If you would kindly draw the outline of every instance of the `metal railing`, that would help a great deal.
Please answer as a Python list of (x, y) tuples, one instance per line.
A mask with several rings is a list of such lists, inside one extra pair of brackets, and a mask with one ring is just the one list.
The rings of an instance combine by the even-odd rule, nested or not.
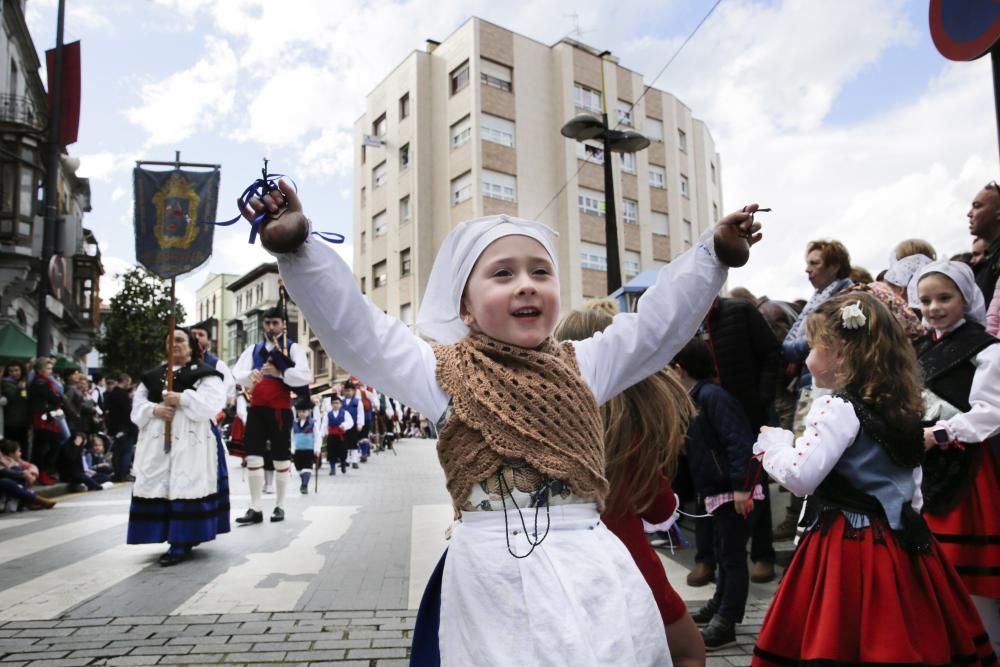
[(44, 129), (46, 122), (46, 108), (37, 106), (33, 98), (8, 94), (0, 94), (0, 122), (17, 123), (30, 126), (39, 130)]

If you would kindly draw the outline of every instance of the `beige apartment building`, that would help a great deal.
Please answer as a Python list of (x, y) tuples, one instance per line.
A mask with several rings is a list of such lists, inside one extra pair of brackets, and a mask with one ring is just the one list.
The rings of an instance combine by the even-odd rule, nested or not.
[(597, 142), (580, 143), (561, 136), (560, 128), (581, 112), (600, 115), (602, 108), (602, 72), (610, 124), (642, 132), (652, 140), (650, 147), (635, 154), (611, 156), (623, 279), (672, 260), (719, 218), (721, 207), (721, 165), (709, 130), (677, 97), (654, 88), (645, 93), (642, 75), (617, 65), (615, 58), (568, 38), (549, 46), (477, 18), (471, 18), (440, 44), (429, 40), (426, 50), (412, 52), (367, 97), (367, 111), (355, 125), (354, 270), (363, 291), (380, 307), (412, 326), (437, 249), (450, 229), (463, 220), (499, 212), (537, 220), (558, 230), (562, 307), (573, 308), (588, 298), (606, 296), (605, 202), (602, 149)]

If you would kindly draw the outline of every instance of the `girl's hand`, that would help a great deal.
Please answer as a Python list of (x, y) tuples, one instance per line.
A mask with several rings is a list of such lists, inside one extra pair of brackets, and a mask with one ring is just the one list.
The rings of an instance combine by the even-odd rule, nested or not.
[(749, 258), (749, 247), (761, 239), (760, 223), (753, 221), (753, 213), (759, 208), (756, 202), (743, 207), (742, 211), (731, 213), (723, 218), (716, 224), (714, 232), (714, 244), (716, 254), (720, 261), (730, 267), (739, 267), (745, 265)]
[(175, 408), (163, 404), (159, 404), (154, 409), (154, 416), (161, 419), (166, 422), (172, 422), (175, 414)]
[(927, 451), (934, 447), (938, 444), (935, 439), (933, 433), (933, 428), (928, 427), (923, 430), (923, 436), (925, 451)]
[[(250, 200), (248, 207), (242, 209), (243, 216), (252, 222), (260, 213), (266, 212), (267, 216), (260, 223), (259, 234), (262, 245), (268, 250), (275, 253), (293, 252), (305, 241), (310, 232), (310, 223), (304, 215), (301, 203), (291, 185), (280, 179), (277, 188), (266, 194), (261, 198), (255, 197)], [(242, 201), (237, 204), (242, 207)]]

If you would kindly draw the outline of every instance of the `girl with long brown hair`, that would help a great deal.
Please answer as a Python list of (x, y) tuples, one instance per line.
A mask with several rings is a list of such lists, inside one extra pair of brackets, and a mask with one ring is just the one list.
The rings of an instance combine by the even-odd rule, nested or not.
[(806, 323), (810, 352), (806, 361), (817, 387), (833, 393), (818, 397), (807, 415), (805, 433), (797, 438), (786, 430), (763, 428), (754, 449), (773, 478), (797, 495), (809, 495), (801, 524), (806, 531), (766, 617), (754, 651), (753, 665), (826, 664), (995, 664), (996, 659), (973, 603), (953, 567), (947, 562), (921, 515), (921, 464), (923, 457), (921, 384), (916, 355), (899, 323), (884, 305), (868, 293), (850, 293), (833, 297), (815, 310)]
[[(650, 587), (662, 616), (672, 659), (676, 666), (705, 665), (705, 649), (700, 635), (683, 601), (670, 585), (662, 563), (644, 535), (643, 519), (652, 524), (662, 524), (673, 516), (677, 507), (677, 499), (669, 481), (674, 473), (688, 423), (694, 412), (694, 405), (669, 369), (663, 369), (620, 393), (601, 406), (606, 467), (605, 472), (610, 488), (601, 520), (625, 544)], [(608, 327), (614, 320), (601, 301), (582, 310), (572, 311), (556, 328), (554, 335), (557, 340), (583, 340)]]

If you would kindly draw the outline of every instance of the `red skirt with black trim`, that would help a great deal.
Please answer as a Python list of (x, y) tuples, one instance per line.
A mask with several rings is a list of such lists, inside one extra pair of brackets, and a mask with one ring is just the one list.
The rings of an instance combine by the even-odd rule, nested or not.
[(836, 513), (825, 526), (808, 531), (799, 546), (767, 614), (754, 651), (753, 665), (910, 665), (996, 664), (996, 656), (975, 608), (959, 576), (945, 560), (938, 545), (932, 540), (931, 552), (913, 557), (902, 549), (891, 532), (874, 528), (852, 529), (842, 514)]
[(983, 459), (971, 490), (964, 500), (953, 510), (944, 516), (924, 515), (927, 524), (939, 542), (945, 556), (958, 573), (971, 594), (1000, 599), (1000, 468), (992, 446), (984, 443)]

